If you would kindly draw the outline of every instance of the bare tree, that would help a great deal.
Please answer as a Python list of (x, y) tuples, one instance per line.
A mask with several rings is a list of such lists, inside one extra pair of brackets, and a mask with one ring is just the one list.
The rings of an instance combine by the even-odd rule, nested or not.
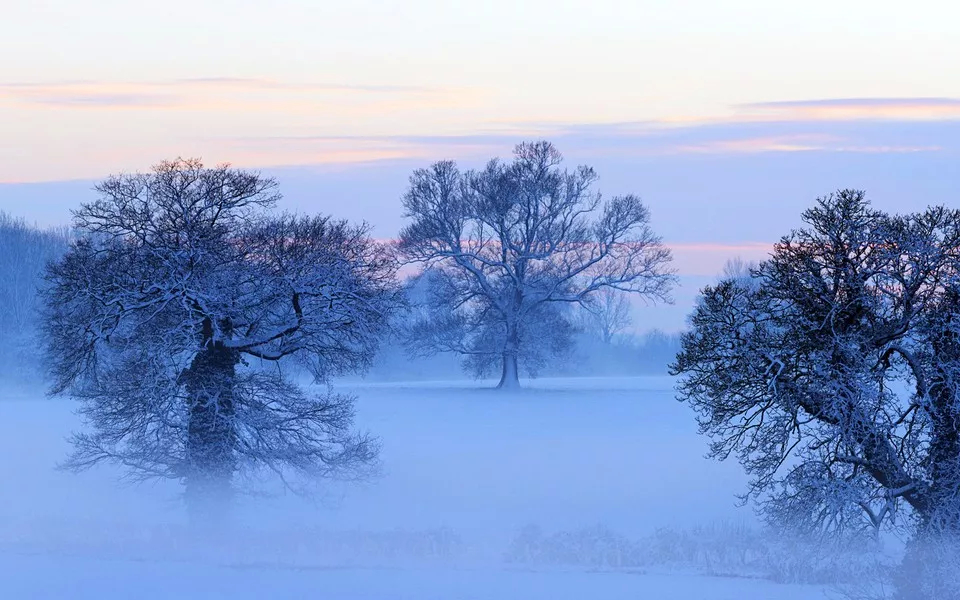
[(634, 293), (656, 300), (668, 301), (674, 277), (668, 266), (672, 256), (649, 227), (649, 211), (635, 195), (618, 196), (605, 203), (592, 189), (597, 177), (592, 168), (580, 166), (572, 172), (561, 169), (562, 156), (548, 141), (518, 144), (512, 164), (493, 159), (481, 170), (461, 173), (453, 161), (442, 161), (413, 173), (403, 203), (411, 223), (401, 231), (399, 248), (407, 260), (428, 264), (435, 287), (431, 300), (434, 310), (414, 328), (414, 339), (419, 351), (451, 350), (465, 355), (478, 373), (492, 364), (500, 364), (500, 387), (518, 387), (518, 363), (529, 369), (567, 347), (570, 331), (569, 308), (587, 302), (604, 288)]
[(325, 218), (269, 214), (278, 197), (275, 181), (225, 166), (205, 168), (199, 160), (178, 160), (157, 165), (151, 173), (111, 177), (96, 187), (101, 198), (74, 211), (74, 221), (79, 237), (64, 258), (49, 268), (44, 320), (53, 393), (66, 393), (83, 401), (81, 411), (91, 431), (76, 434), (68, 468), (83, 469), (105, 460), (121, 464), (132, 478), (173, 478), (185, 482), (188, 505), (208, 516), (224, 510), (235, 473), (272, 471), (292, 486), (289, 473), (312, 477), (360, 475), (377, 457), (377, 445), (374, 439), (351, 432), (352, 398), (331, 393), (309, 395), (288, 379), (280, 363), (296, 359), (320, 380), (367, 365), (396, 299), (394, 264), (367, 235), (367, 228)]
[(578, 317), (580, 328), (599, 339), (604, 344), (612, 344), (616, 336), (620, 334), (632, 324), (630, 297), (625, 293), (613, 288), (603, 288), (581, 306)]
[(724, 265), (722, 273), (722, 277), (726, 279), (733, 279), (748, 280), (751, 276), (751, 271), (757, 269), (759, 265), (754, 261), (745, 261), (739, 256), (727, 261)]
[(911, 515), (915, 533), (923, 540), (960, 533), (960, 229), (960, 211), (937, 207), (915, 215), (893, 216), (871, 209), (862, 192), (846, 190), (822, 199), (802, 216), (808, 227), (793, 232), (777, 243), (771, 258), (750, 271), (704, 289), (674, 366), (680, 397), (698, 411), (701, 430), (712, 438), (712, 454), (723, 459), (734, 453), (753, 477), (749, 495), (760, 499), (763, 511), (772, 521), (835, 531), (852, 526), (880, 527), (911, 521), (894, 517)]

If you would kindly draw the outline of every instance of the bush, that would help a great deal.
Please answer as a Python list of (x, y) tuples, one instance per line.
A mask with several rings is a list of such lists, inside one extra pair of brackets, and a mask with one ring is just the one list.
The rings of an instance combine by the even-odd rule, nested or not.
[(648, 537), (635, 541), (601, 526), (545, 535), (539, 527), (532, 525), (524, 528), (514, 539), (505, 557), (508, 562), (516, 564), (619, 569), (644, 569), (691, 570), (705, 575), (761, 578), (781, 583), (840, 585), (852, 583), (884, 564), (880, 543), (861, 537), (824, 537), (779, 534), (753, 529), (742, 524), (719, 523), (684, 530), (661, 528)]

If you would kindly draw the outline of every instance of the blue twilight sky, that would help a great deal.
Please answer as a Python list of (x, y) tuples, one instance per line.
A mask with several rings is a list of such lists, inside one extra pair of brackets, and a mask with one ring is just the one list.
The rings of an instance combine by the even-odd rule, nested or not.
[(68, 223), (69, 209), (91, 196), (91, 183), (107, 174), (146, 169), (160, 160), (181, 155), (261, 169), (279, 178), (286, 208), (368, 220), (380, 237), (394, 236), (402, 221), (399, 199), (411, 170), (445, 157), (473, 166), (492, 156), (506, 156), (516, 142), (544, 137), (553, 140), (572, 165), (583, 161), (596, 167), (604, 194), (636, 192), (651, 206), (655, 227), (675, 249), (684, 284), (674, 306), (637, 311), (644, 324), (678, 329), (697, 291), (731, 256), (762, 257), (771, 242), (798, 224), (798, 214), (818, 196), (840, 187), (863, 187), (880, 207), (906, 211), (938, 203), (957, 204), (960, 184), (960, 4), (952, 2), (693, 0), (658, 1), (488, 0), (483, 2), (362, 0), (337, 3), (313, 0), (169, 0), (159, 3), (113, 0), (33, 0), (3, 4), (0, 34), (0, 209), (43, 225)]

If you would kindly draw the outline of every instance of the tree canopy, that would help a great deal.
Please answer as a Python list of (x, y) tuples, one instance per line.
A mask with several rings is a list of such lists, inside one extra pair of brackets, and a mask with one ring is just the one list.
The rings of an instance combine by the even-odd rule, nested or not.
[(49, 267), (45, 297), (44, 332), (54, 392), (79, 397), (88, 430), (76, 434), (68, 467), (85, 468), (104, 460), (118, 462), (135, 478), (174, 478), (186, 482), (188, 497), (224, 496), (235, 473), (268, 470), (287, 480), (291, 472), (309, 476), (356, 476), (375, 461), (377, 442), (352, 430), (352, 399), (331, 393), (307, 393), (290, 376), (292, 360), (305, 367), (322, 383), (332, 375), (362, 369), (369, 361), (396, 301), (395, 264), (369, 236), (367, 227), (321, 217), (271, 213), (279, 197), (276, 181), (224, 165), (208, 169), (197, 159), (159, 163), (150, 173), (110, 177), (95, 188), (100, 197), (73, 213), (77, 236), (64, 258)]
[(831, 530), (867, 525), (873, 527), (912, 523), (924, 531), (956, 531), (960, 521), (960, 222), (960, 211), (939, 206), (909, 215), (890, 215), (872, 208), (862, 191), (843, 190), (821, 199), (802, 215), (805, 226), (780, 239), (770, 258), (743, 274), (703, 289), (672, 371), (679, 376), (678, 395), (698, 412), (701, 430), (712, 438), (711, 454), (722, 459), (734, 454), (753, 477), (749, 493), (760, 500), (765, 514), (775, 522)]
[(518, 144), (512, 163), (493, 159), (483, 169), (461, 172), (453, 161), (442, 161), (413, 173), (403, 204), (410, 222), (401, 232), (399, 248), (407, 260), (426, 264), (432, 287), (429, 310), (413, 330), (414, 347), (425, 352), (444, 350), (461, 353), (479, 375), (500, 364), (502, 387), (518, 384), (518, 362), (531, 370), (569, 346), (571, 306), (588, 303), (594, 294), (605, 289), (615, 289), (666, 302), (674, 279), (669, 263), (672, 255), (649, 226), (649, 211), (636, 195), (616, 196), (605, 202), (593, 188), (598, 177), (592, 168), (582, 165), (571, 171), (561, 168), (562, 156), (549, 141)]

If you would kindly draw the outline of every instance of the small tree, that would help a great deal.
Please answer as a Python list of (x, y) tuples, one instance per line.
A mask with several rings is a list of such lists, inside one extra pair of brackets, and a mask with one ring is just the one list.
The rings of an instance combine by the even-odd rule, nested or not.
[(597, 293), (581, 306), (578, 316), (578, 327), (608, 345), (613, 343), (614, 339), (632, 324), (631, 309), (629, 296), (625, 293), (613, 288), (605, 288)]
[(668, 301), (674, 277), (668, 267), (672, 255), (649, 227), (649, 211), (635, 195), (618, 196), (601, 205), (601, 198), (592, 189), (597, 177), (592, 169), (582, 165), (572, 172), (561, 169), (562, 155), (548, 142), (518, 144), (512, 164), (493, 159), (483, 170), (462, 173), (452, 161), (437, 162), (431, 168), (414, 171), (403, 203), (411, 223), (401, 231), (399, 247), (406, 259), (428, 265), (433, 284), (430, 313), (413, 328), (413, 344), (420, 352), (453, 351), (469, 357), (467, 363), (479, 374), (497, 363), (501, 369), (500, 387), (518, 387), (519, 364), (530, 370), (568, 347), (571, 331), (569, 307), (588, 303), (595, 293), (608, 288), (638, 294), (650, 299)]
[(748, 280), (751, 276), (751, 270), (757, 270), (758, 264), (754, 261), (746, 262), (741, 257), (737, 257), (726, 262), (723, 267), (722, 276), (723, 279)]
[(151, 173), (112, 177), (95, 187), (101, 197), (73, 213), (78, 237), (63, 259), (49, 267), (44, 320), (53, 393), (65, 393), (82, 400), (81, 412), (91, 430), (73, 436), (74, 452), (66, 466), (80, 470), (105, 460), (121, 464), (132, 478), (170, 478), (184, 481), (188, 505), (211, 519), (224, 510), (235, 473), (275, 472), (289, 485), (291, 471), (308, 477), (360, 475), (377, 457), (377, 445), (370, 437), (351, 433), (352, 398), (333, 394), (309, 395), (287, 377), (280, 363), (296, 359), (319, 380), (366, 366), (396, 299), (393, 263), (368, 236), (366, 228), (324, 218), (268, 214), (278, 198), (275, 181), (225, 166), (205, 169), (199, 160), (179, 160), (158, 164)]
[(807, 226), (781, 239), (769, 260), (703, 290), (672, 372), (679, 376), (678, 395), (698, 412), (701, 431), (712, 437), (711, 454), (723, 459), (735, 453), (753, 478), (749, 494), (760, 499), (763, 511), (773, 522), (832, 530), (853, 526), (877, 528), (890, 525), (898, 512), (912, 513), (918, 537), (928, 539), (960, 534), (960, 243), (960, 212), (940, 207), (905, 216), (893, 216), (871, 209), (862, 192), (846, 190), (822, 199), (802, 216)]

